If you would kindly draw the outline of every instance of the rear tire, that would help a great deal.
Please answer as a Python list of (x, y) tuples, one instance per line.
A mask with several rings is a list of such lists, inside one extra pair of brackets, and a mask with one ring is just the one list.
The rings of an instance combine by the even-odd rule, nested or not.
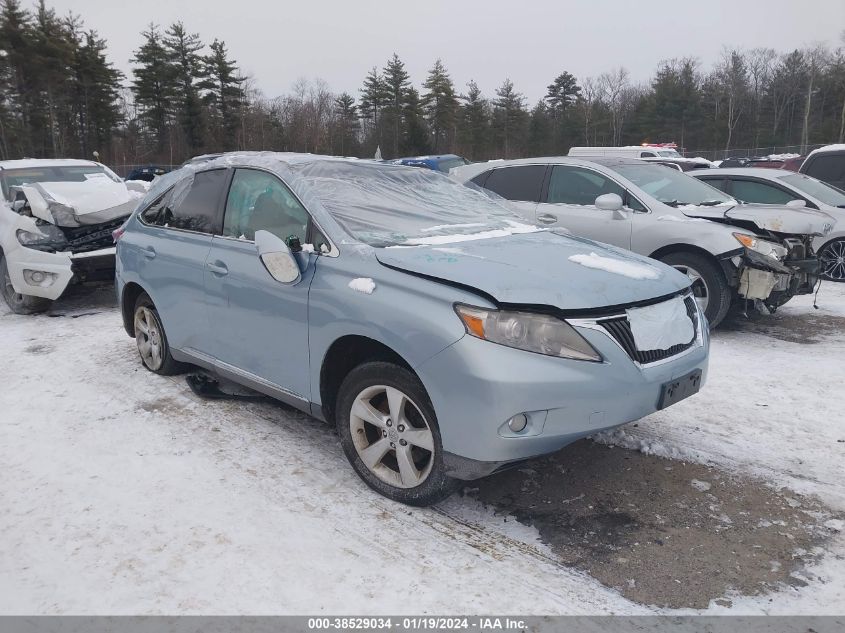
[(406, 368), (387, 362), (371, 362), (355, 367), (343, 381), (338, 394), (336, 412), (336, 424), (342, 447), (353, 469), (370, 488), (392, 500), (412, 506), (427, 506), (445, 499), (461, 486), (461, 482), (445, 475), (441, 437), (434, 409), (421, 381)]
[(725, 317), (731, 305), (732, 297), (732, 292), (723, 273), (716, 264), (700, 254), (688, 252), (676, 252), (662, 257), (661, 261), (672, 266), (689, 277), (691, 281), (696, 300), (703, 309), (709, 324), (710, 329), (717, 327)]
[(53, 302), (48, 299), (26, 295), (15, 292), (9, 274), (5, 256), (0, 253), (0, 293), (8, 306), (15, 314), (28, 315), (41, 313), (49, 309)]
[(142, 293), (136, 301), (133, 313), (133, 323), (137, 347), (143, 364), (148, 370), (160, 375), (172, 375), (182, 373), (186, 370), (186, 366), (179, 362), (175, 361), (171, 355), (170, 348), (160, 316), (148, 294)]

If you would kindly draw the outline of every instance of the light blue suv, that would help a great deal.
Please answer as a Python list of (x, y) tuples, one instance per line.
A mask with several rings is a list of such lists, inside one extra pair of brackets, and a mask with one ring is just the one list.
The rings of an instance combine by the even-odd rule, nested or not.
[(372, 162), (294, 154), (234, 153), (163, 176), (117, 234), (116, 282), (125, 329), (135, 339), (144, 365), (153, 372), (171, 375), (191, 363), (335, 424), (348, 460), (370, 488), (406, 504), (426, 505), (447, 497), (463, 480), (481, 477), (525, 459), (552, 452), (586, 435), (635, 420), (697, 392), (705, 379), (709, 345), (707, 324), (691, 295), (688, 278), (667, 266), (620, 249), (523, 224), (498, 200), (432, 171)]

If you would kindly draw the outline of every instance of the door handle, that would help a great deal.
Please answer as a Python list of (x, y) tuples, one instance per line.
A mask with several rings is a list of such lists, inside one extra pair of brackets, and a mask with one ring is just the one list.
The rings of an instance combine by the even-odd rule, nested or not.
[(156, 257), (156, 252), (154, 248), (150, 246), (147, 246), (143, 251), (144, 256), (148, 259), (152, 259)]
[(207, 269), (211, 271), (214, 275), (224, 276), (228, 274), (228, 269), (226, 265), (218, 260), (213, 263), (206, 263)]
[(543, 224), (553, 224), (557, 222), (558, 218), (555, 214), (543, 213), (537, 215), (537, 221)]

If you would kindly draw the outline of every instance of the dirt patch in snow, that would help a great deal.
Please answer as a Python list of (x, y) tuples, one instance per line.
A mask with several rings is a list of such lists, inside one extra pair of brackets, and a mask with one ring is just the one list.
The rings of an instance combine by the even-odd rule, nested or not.
[[(845, 330), (845, 317), (813, 311), (808, 313), (777, 312), (771, 315), (764, 315), (754, 312), (749, 312), (748, 316), (737, 315), (724, 321), (720, 327), (725, 331), (748, 332), (772, 337), (781, 340), (794, 343), (811, 344), (825, 342), (831, 338), (840, 337)], [(819, 305), (824, 305), (821, 297)]]
[(805, 567), (823, 553), (822, 547), (834, 531), (824, 524), (837, 516), (815, 499), (774, 490), (758, 482), (737, 478), (704, 465), (668, 460), (625, 449), (604, 446), (585, 439), (552, 456), (482, 480), (472, 492), (483, 502), (534, 527), (563, 563), (580, 569), (637, 603), (673, 608), (706, 608), (712, 599), (724, 604), (731, 595), (759, 595), (786, 585), (802, 586), (813, 576)]

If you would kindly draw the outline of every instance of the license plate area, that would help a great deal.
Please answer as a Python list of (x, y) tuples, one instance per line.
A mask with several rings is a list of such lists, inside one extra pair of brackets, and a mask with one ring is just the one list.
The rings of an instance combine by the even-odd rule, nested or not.
[(658, 405), (658, 411), (666, 408), (678, 402), (699, 392), (702, 380), (702, 370), (697, 369), (681, 377), (662, 385), (660, 397)]

